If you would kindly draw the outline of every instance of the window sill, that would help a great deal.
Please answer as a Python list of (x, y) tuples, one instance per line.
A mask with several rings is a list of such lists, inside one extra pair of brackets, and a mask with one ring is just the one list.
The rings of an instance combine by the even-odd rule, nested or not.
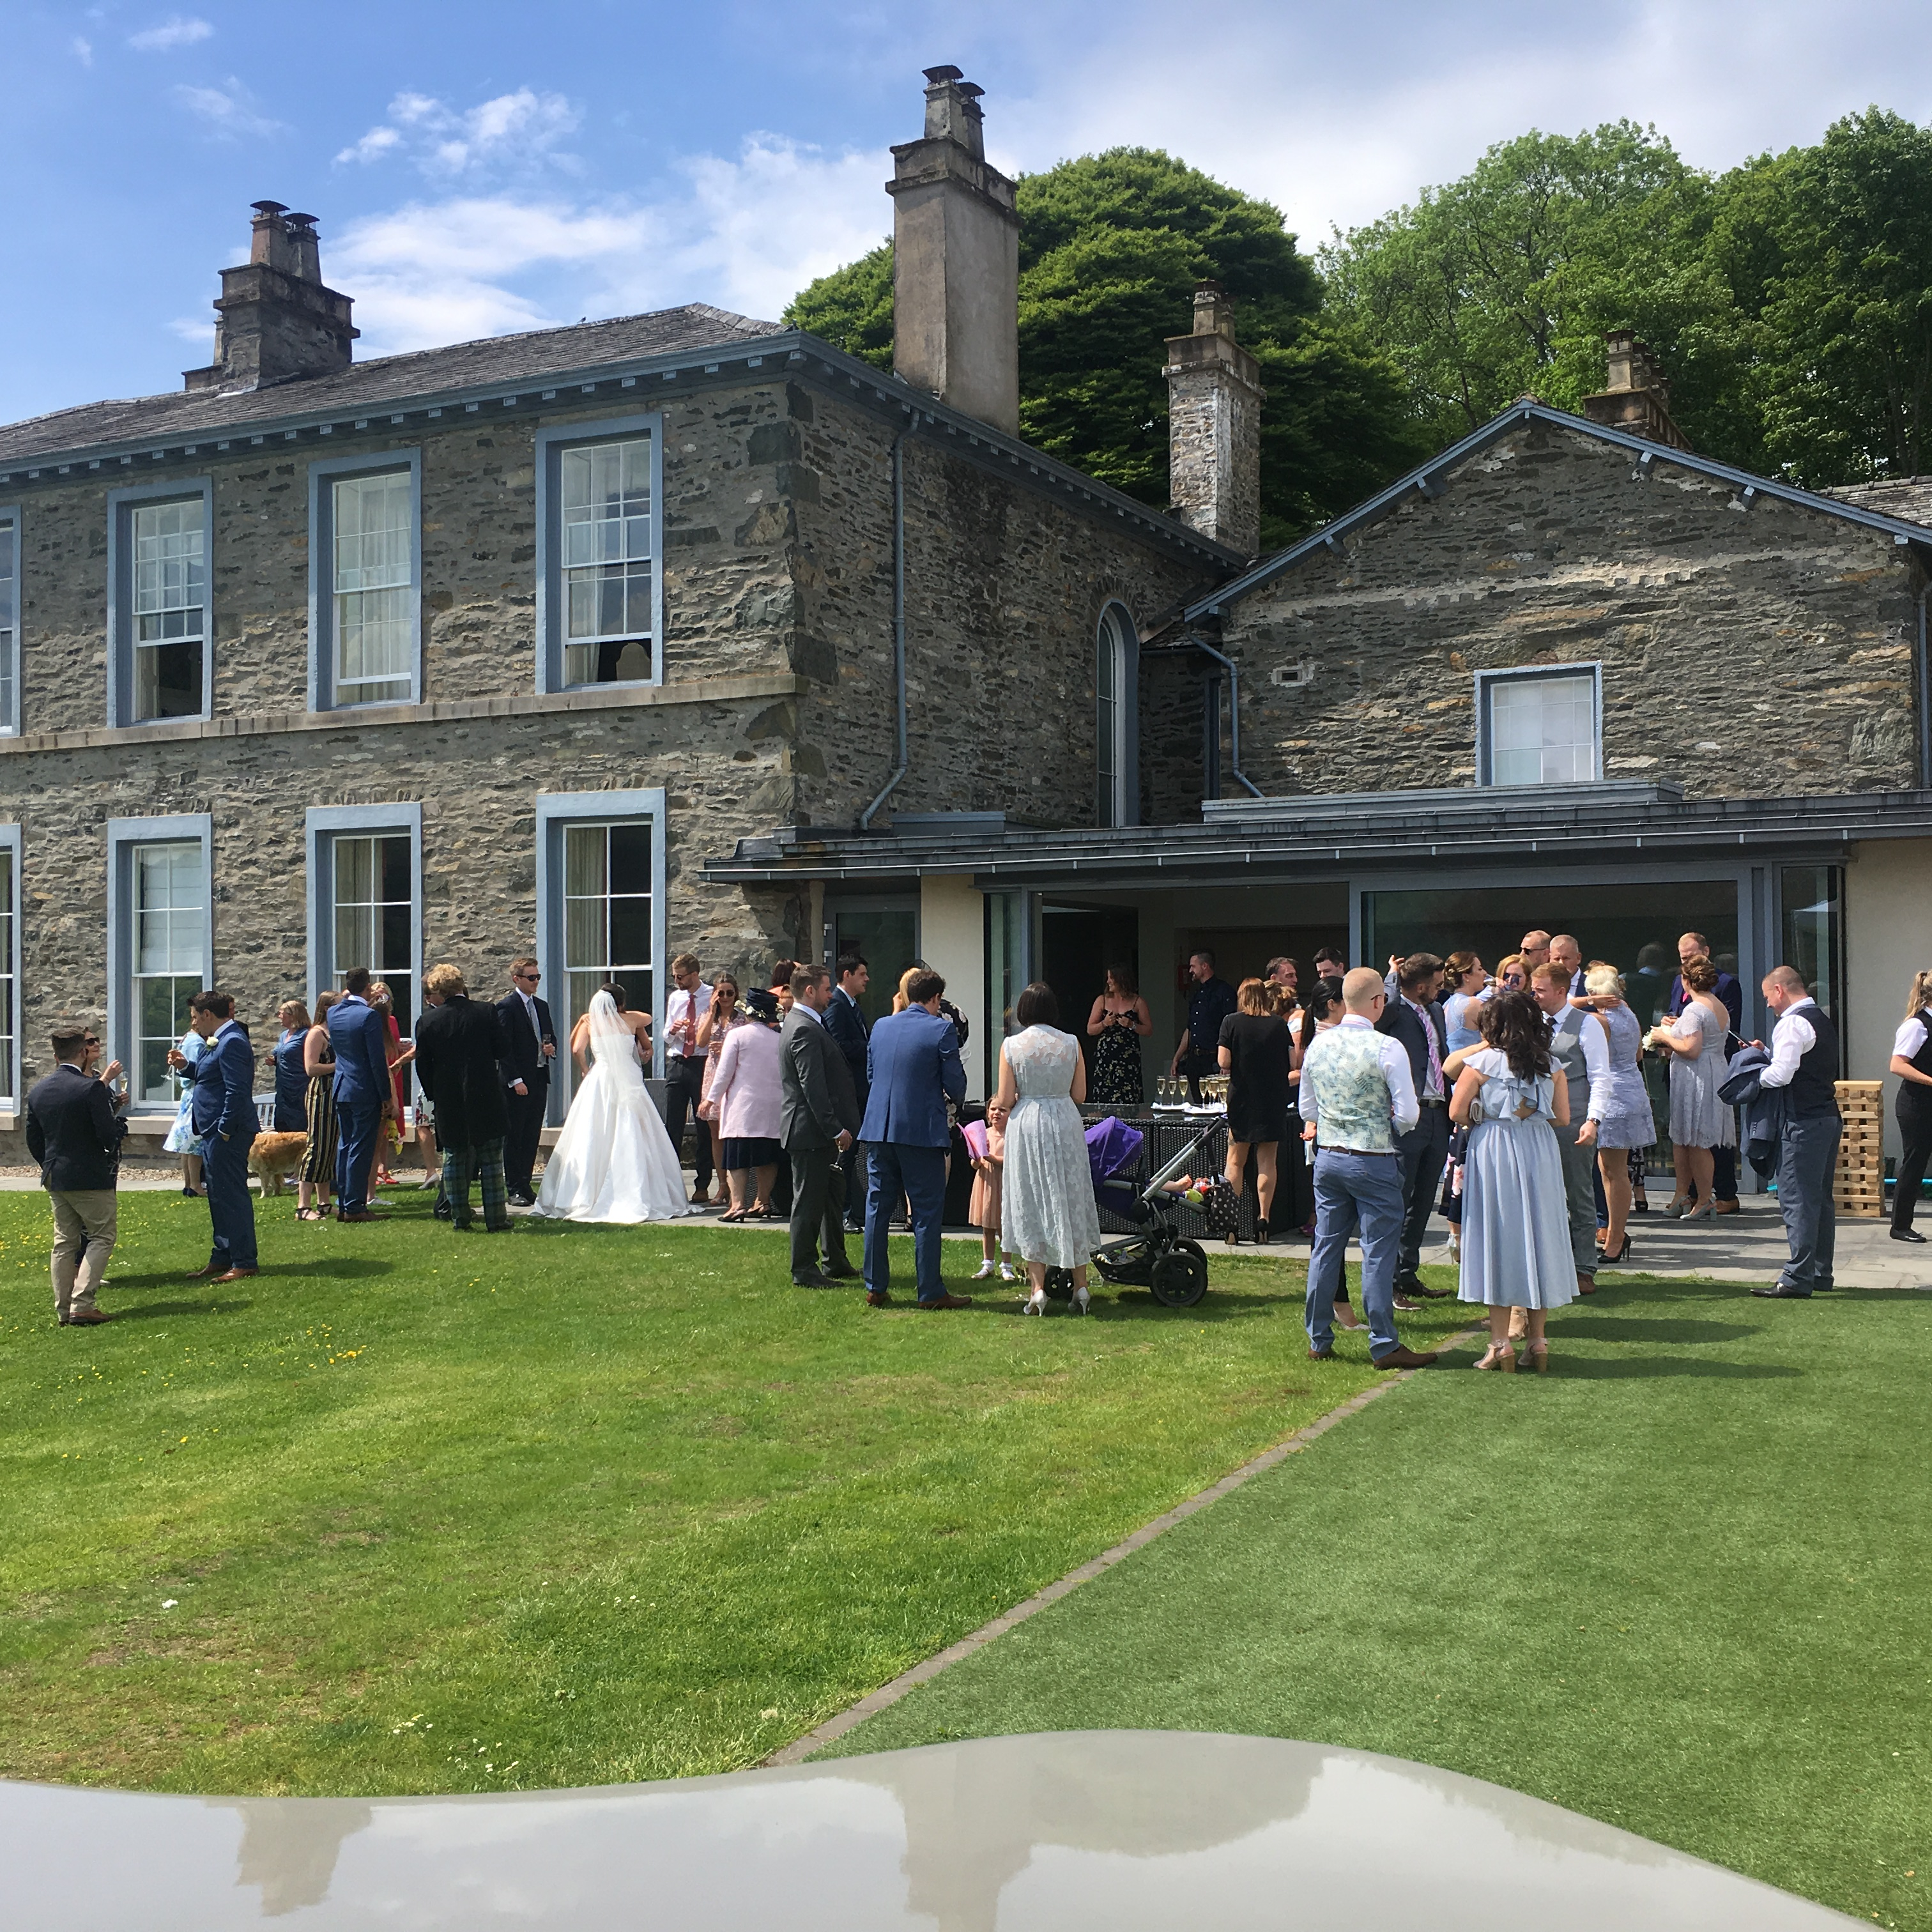
[(576, 687), (564, 692), (409, 704), (371, 705), (341, 710), (218, 716), (202, 720), (152, 723), (135, 727), (106, 727), (0, 738), (0, 756), (122, 746), (134, 742), (182, 742), (313, 731), (426, 724), (476, 718), (528, 717), (595, 710), (752, 700), (794, 695), (804, 688), (805, 680), (790, 670), (721, 677), (676, 680), (657, 685), (634, 684)]

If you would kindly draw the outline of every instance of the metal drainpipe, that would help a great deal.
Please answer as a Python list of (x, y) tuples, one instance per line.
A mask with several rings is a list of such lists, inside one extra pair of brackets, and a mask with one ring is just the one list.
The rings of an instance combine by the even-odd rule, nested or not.
[(868, 831), (873, 817), (905, 776), (909, 764), (906, 655), (904, 579), (904, 447), (920, 424), (920, 415), (916, 410), (893, 443), (892, 454), (893, 500), (893, 615), (896, 764), (884, 787), (860, 816), (857, 829)]
[(1928, 601), (1932, 596), (1932, 583), (1921, 592), (1918, 601), (1918, 681), (1920, 764), (1919, 780), (1921, 788), (1932, 791), (1932, 654), (1928, 654)]
[(1246, 776), (1240, 767), (1238, 668), (1232, 660), (1204, 642), (1192, 631), (1183, 632), (1193, 645), (1225, 669), (1228, 678), (1230, 722), (1230, 768), (1234, 776), (1252, 797), (1259, 800), (1266, 796)]

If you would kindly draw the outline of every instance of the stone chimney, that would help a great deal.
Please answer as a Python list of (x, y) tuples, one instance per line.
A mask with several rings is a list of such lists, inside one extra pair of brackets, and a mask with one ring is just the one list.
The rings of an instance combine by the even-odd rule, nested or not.
[(1616, 330), (1606, 334), (1607, 369), (1606, 391), (1583, 398), (1583, 412), (1590, 420), (1667, 446), (1688, 451), (1690, 445), (1669, 412), (1670, 385), (1658, 369), (1651, 351), (1628, 330)]
[(894, 368), (908, 383), (1010, 435), (1018, 433), (1017, 310), (1018, 226), (1014, 182), (986, 163), (980, 87), (963, 81), (961, 69), (943, 65), (926, 70), (925, 134), (921, 140), (892, 148), (896, 172), (886, 190), (894, 197)]
[(222, 293), (214, 305), (218, 314), (214, 363), (184, 372), (184, 386), (190, 391), (256, 389), (346, 368), (352, 360), (351, 344), (359, 332), (350, 325), (352, 300), (322, 284), (314, 215), (289, 212), (283, 204), (267, 200), (255, 202), (250, 259), (245, 266), (222, 270)]
[(1256, 554), (1259, 540), (1259, 429), (1264, 395), (1257, 361), (1234, 340), (1232, 301), (1220, 284), (1204, 280), (1196, 289), (1193, 333), (1166, 340), (1166, 376), (1168, 386), (1171, 512), (1189, 527), (1248, 556)]

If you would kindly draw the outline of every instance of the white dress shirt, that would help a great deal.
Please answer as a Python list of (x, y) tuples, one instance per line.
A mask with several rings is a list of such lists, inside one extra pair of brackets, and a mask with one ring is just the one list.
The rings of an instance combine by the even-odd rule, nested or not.
[(702, 1015), (697, 1010), (700, 1000), (709, 999), (710, 989), (700, 982), (692, 989), (674, 988), (667, 999), (664, 1036), (666, 1057), (704, 1058), (707, 1049), (694, 1045), (687, 1054), (683, 1042), (683, 1028), (688, 1019), (694, 1028)]
[[(1392, 1036), (1377, 1033), (1377, 1058), (1390, 1094), (1392, 1124), (1396, 1134), (1405, 1133), (1415, 1126), (1420, 1118), (1420, 1104), (1416, 1097), (1407, 1048)], [(1319, 1128), (1319, 1112), (1316, 1087), (1304, 1081), (1300, 1084), (1298, 1106), (1302, 1120)], [(1349, 1012), (1338, 1022), (1340, 1027), (1364, 1028), (1374, 1031), (1372, 1022), (1365, 1016)]]
[(816, 1024), (824, 1024), (824, 1016), (820, 1012), (802, 1000), (794, 1000), (793, 1012), (804, 1014)]
[(1803, 1014), (1805, 1008), (1817, 1010), (1814, 1001), (1808, 998), (1789, 1007), (1778, 1020), (1770, 1043), (1771, 1061), (1760, 1074), (1760, 1087), (1786, 1087), (1795, 1076), (1800, 1060), (1816, 1042), (1816, 1030)]

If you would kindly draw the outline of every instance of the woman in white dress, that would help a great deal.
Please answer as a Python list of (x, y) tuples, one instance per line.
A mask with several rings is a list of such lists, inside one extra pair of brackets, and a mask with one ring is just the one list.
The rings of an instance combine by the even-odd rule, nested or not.
[(631, 1224), (685, 1216), (697, 1211), (686, 1198), (680, 1161), (643, 1078), (645, 1060), (650, 1052), (649, 1015), (627, 1010), (623, 988), (608, 985), (599, 989), (572, 1033), (569, 1047), (584, 1071), (561, 1133), (544, 1170), (535, 1211), (538, 1216), (580, 1222)]
[(1674, 1167), (1675, 1192), (1664, 1213), (1690, 1220), (1712, 1220), (1716, 1209), (1713, 1195), (1714, 1148), (1736, 1145), (1735, 1117), (1718, 1095), (1727, 1064), (1723, 1048), (1730, 1023), (1728, 1011), (1714, 994), (1719, 974), (1708, 958), (1699, 955), (1684, 964), (1682, 974), (1686, 1000), (1678, 1019), (1657, 1025), (1647, 1043), (1669, 1054), (1670, 1135)]
[(1014, 1012), (1022, 1030), (1002, 1043), (999, 1060), (998, 1104), (1006, 1113), (1001, 1207), (1003, 1244), (1028, 1264), (1032, 1292), (1023, 1312), (1044, 1316), (1046, 1303), (1045, 1280), (1049, 1266), (1073, 1271), (1072, 1312), (1083, 1314), (1088, 1309), (1087, 1264), (1102, 1240), (1079, 1103), (1085, 1096), (1084, 1065), (1078, 1040), (1058, 1028), (1058, 1001), (1049, 986), (1036, 982), (1022, 992)]

